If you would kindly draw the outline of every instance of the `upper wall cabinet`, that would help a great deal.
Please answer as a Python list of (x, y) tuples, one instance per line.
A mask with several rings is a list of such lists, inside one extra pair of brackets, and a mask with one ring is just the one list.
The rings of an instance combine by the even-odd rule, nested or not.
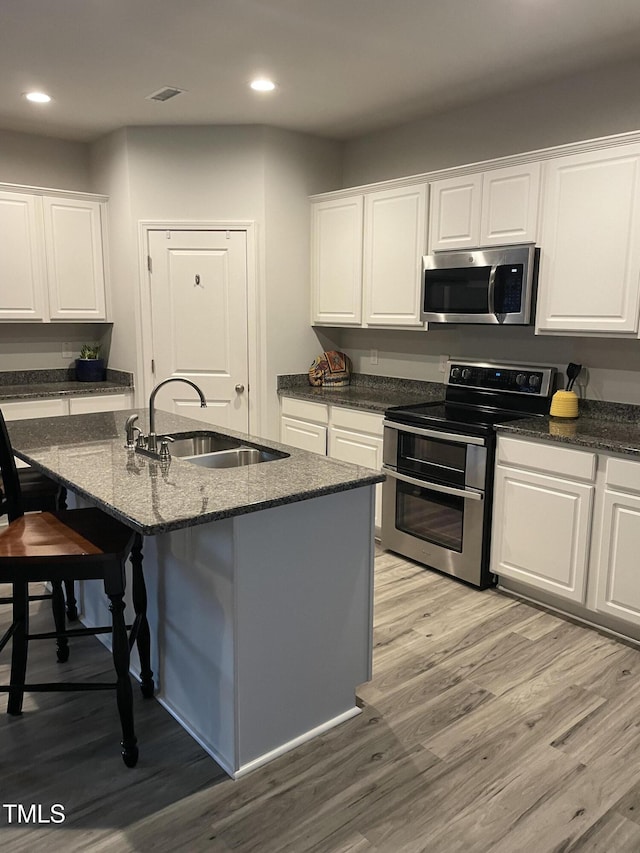
[(545, 183), (537, 319), (537, 332), (549, 332), (637, 336), (640, 287), (640, 143), (560, 157), (549, 161)]
[(420, 184), (382, 190), (366, 194), (317, 202), (312, 207), (312, 323), (328, 325), (420, 327), (420, 286), (421, 258), (426, 249), (427, 185)]
[(32, 191), (16, 191), (0, 190), (0, 321), (102, 321), (107, 319), (103, 239), (106, 202), (82, 195), (75, 196), (71, 194), (45, 195)]
[(431, 211), (429, 231), (429, 246), (431, 251), (473, 248), (496, 245), (536, 242), (540, 188), (541, 163), (531, 163), (518, 166), (511, 166), (470, 175), (434, 181), (431, 185)]

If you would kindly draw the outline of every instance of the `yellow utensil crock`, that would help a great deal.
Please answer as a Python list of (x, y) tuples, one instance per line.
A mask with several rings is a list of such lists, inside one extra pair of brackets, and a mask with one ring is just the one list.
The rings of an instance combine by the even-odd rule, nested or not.
[(550, 409), (550, 416), (560, 418), (578, 418), (578, 398), (576, 392), (570, 391), (558, 390), (553, 396)]

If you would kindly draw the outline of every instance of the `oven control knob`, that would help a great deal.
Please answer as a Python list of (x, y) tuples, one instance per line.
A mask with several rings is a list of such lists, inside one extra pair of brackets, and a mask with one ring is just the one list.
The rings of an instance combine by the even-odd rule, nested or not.
[(471, 376), (471, 370), (467, 368), (464, 368), (461, 375), (464, 380), (468, 380)]
[(454, 366), (451, 370), (451, 378), (456, 379), (460, 377), (460, 369)]
[(529, 385), (533, 388), (539, 388), (541, 383), (540, 381), (540, 377), (537, 375), (533, 374), (529, 376)]
[(527, 378), (525, 374), (521, 373), (519, 373), (516, 377), (516, 384), (520, 387), (524, 386), (527, 382)]

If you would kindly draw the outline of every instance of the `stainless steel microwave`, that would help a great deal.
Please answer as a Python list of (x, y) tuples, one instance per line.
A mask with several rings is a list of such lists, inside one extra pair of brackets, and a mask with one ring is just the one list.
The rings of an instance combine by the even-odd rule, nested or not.
[(423, 257), (422, 294), (422, 319), (429, 322), (456, 323), (529, 325), (532, 320), (539, 251), (533, 244), (437, 253)]

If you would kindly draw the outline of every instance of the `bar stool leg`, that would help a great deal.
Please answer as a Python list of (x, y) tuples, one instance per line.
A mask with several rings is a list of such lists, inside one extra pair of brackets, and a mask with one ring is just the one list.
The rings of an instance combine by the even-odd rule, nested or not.
[(68, 621), (76, 621), (78, 618), (77, 602), (75, 596), (75, 582), (72, 580), (65, 580), (64, 583), (66, 603), (66, 610)]
[(155, 687), (150, 662), (150, 632), (146, 614), (147, 606), (147, 596), (142, 567), (142, 537), (137, 535), (131, 552), (132, 574), (132, 597), (136, 618), (130, 637), (130, 645), (134, 642), (137, 644), (141, 668), (141, 693), (146, 698), (153, 698)]
[(124, 615), (125, 606), (122, 593), (109, 595), (113, 629), (112, 642), (113, 661), (117, 676), (117, 684), (116, 688), (117, 704), (121, 722), (123, 738), (121, 744), (123, 761), (129, 767), (134, 767), (138, 759), (138, 750), (134, 727), (133, 708), (133, 695), (129, 673), (129, 666), (130, 660), (128, 639)]
[(8, 714), (16, 716), (20, 715), (22, 711), (27, 662), (28, 646), (29, 615), (28, 606), (28, 584), (24, 582), (13, 582), (13, 622), (15, 627), (12, 639), (12, 651), (10, 681), (7, 709)]
[(65, 601), (61, 581), (51, 581), (52, 589), (52, 608), (56, 632), (58, 633), (57, 642), (57, 658), (59, 662), (66, 662), (69, 657), (69, 647), (67, 637), (61, 635), (66, 631), (65, 610)]

